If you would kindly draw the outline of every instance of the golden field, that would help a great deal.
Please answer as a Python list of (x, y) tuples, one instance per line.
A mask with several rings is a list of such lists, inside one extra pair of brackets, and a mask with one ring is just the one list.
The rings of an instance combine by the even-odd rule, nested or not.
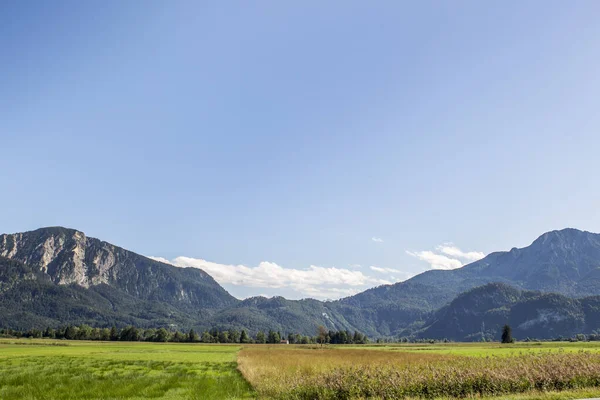
[[(475, 398), (524, 394), (546, 398), (544, 393), (562, 392), (558, 398), (564, 398), (574, 391), (600, 387), (600, 355), (595, 351), (586, 351), (581, 346), (564, 348), (550, 345), (531, 348), (524, 346), (503, 347), (490, 344), (482, 346), (458, 345), (438, 346), (438, 351), (429, 351), (421, 346), (367, 348), (363, 349), (338, 347), (320, 348), (283, 348), (279, 346), (245, 346), (238, 355), (238, 368), (253, 387), (260, 398), (283, 399), (364, 399), (368, 398), (391, 399), (418, 398)], [(487, 345), (490, 350), (487, 356), (483, 352)], [(505, 349), (514, 349), (510, 354)]]

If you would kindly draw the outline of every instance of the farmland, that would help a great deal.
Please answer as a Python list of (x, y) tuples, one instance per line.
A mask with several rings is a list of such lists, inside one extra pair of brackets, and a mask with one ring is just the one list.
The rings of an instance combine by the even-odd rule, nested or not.
[(151, 398), (162, 399), (253, 398), (252, 390), (236, 369), (236, 355), (240, 346), (142, 343), (21, 340), (8, 340), (0, 342), (0, 400), (23, 399), (125, 399), (129, 400)]
[(369, 345), (356, 346), (230, 345), (170, 343), (59, 341), (7, 339), (0, 341), (0, 399), (202, 399), (279, 399), (442, 398), (553, 399), (568, 399), (598, 396), (600, 392), (600, 344), (593, 342), (563, 343), (521, 343), (502, 345), (497, 343)]

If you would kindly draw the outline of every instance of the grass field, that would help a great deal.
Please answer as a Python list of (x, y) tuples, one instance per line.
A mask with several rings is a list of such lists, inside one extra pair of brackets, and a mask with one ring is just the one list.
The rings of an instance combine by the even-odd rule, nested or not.
[(60, 341), (25, 340), (5, 340), (0, 342), (0, 400), (23, 399), (46, 399), (50, 400), (69, 399), (237, 399), (255, 397), (250, 387), (237, 370), (236, 357), (240, 346), (148, 343)]
[(525, 353), (540, 352), (577, 352), (584, 351), (600, 353), (600, 342), (517, 342), (513, 344), (503, 344), (495, 342), (489, 343), (484, 343), (477, 342), (473, 343), (449, 343), (427, 344), (380, 344), (358, 345), (345, 345), (336, 347), (342, 349), (365, 349), (389, 351), (410, 352), (453, 355), (462, 356), (513, 356)]
[(424, 398), (437, 399), (476, 398), (561, 400), (600, 396), (600, 343), (518, 343), (510, 346), (493, 343), (419, 345), (415, 344), (346, 346), (245, 345), (183, 344), (23, 340), (0, 340), (0, 399), (183, 399), (375, 399)]

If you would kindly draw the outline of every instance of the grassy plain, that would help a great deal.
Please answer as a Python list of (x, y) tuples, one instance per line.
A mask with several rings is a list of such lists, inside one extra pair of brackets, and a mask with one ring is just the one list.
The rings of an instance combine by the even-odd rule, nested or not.
[(231, 345), (27, 340), (0, 340), (0, 400), (27, 399), (117, 399), (122, 400), (157, 399), (401, 399), (417, 399), (493, 398), (500, 400), (562, 400), (600, 396), (600, 343), (517, 343), (513, 345), (501, 345), (497, 343), (449, 344), (418, 344), (343, 346), (245, 345)]
[(255, 398), (253, 391), (237, 370), (236, 357), (240, 346), (215, 345), (112, 342), (52, 341), (34, 340), (2, 340), (0, 344), (0, 400), (24, 399), (31, 400), (46, 399), (50, 400), (73, 399), (117, 399), (121, 400), (156, 399), (230, 399)]

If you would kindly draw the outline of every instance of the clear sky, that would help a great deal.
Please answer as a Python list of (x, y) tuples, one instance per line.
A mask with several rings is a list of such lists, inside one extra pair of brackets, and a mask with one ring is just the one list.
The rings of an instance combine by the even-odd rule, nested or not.
[(337, 298), (382, 283), (399, 281), (429, 268), (454, 268), (496, 250), (524, 247), (545, 231), (570, 227), (600, 232), (600, 71), (600, 1), (403, 2), (315, 1), (204, 2), (200, 1), (13, 1), (0, 1), (0, 232), (18, 232), (53, 225), (67, 226), (145, 255), (165, 258), (178, 265), (203, 267), (237, 297), (264, 294), (291, 297)]

